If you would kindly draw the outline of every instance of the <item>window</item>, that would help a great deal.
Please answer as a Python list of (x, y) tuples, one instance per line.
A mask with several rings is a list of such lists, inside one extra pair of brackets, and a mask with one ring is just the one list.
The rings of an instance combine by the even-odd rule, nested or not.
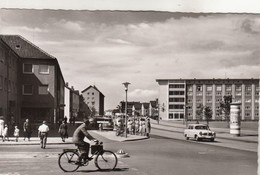
[(94, 92), (92, 92), (92, 95), (94, 95)]
[(247, 109), (245, 110), (250, 110), (252, 108), (249, 106), (244, 107)]
[(192, 96), (194, 94), (192, 92), (188, 92), (188, 96)]
[(226, 91), (232, 91), (232, 89), (231, 85), (226, 85)]
[(212, 99), (207, 99), (206, 102), (208, 103), (212, 103)]
[(169, 119), (173, 119), (173, 114), (171, 112), (169, 115)]
[(48, 90), (48, 85), (41, 85), (43, 86), (39, 86), (38, 90), (40, 95), (48, 95), (49, 89)]
[(248, 85), (245, 87), (246, 91), (251, 91), (252, 89), (250, 85)]
[(236, 85), (235, 87), (236, 91), (241, 91), (242, 89), (241, 85)]
[(92, 105), (95, 105), (95, 102), (92, 102)]
[(169, 88), (184, 88), (184, 84), (171, 84), (170, 83)]
[(219, 91), (217, 92), (222, 91), (222, 86), (221, 85), (217, 85), (216, 87), (216, 91)]
[(216, 95), (218, 96), (222, 96), (222, 93), (221, 92), (217, 92)]
[(251, 103), (251, 98), (246, 98), (246, 100), (244, 100), (248, 103)]
[(206, 90), (207, 91), (212, 91), (212, 85), (207, 85)]
[(49, 74), (49, 66), (47, 65), (39, 65), (39, 73), (42, 74)]
[(189, 85), (190, 86), (187, 86), (188, 91), (191, 92), (193, 91), (193, 86)]
[(184, 102), (184, 98), (169, 98), (169, 102)]
[(169, 91), (169, 95), (184, 95), (184, 91)]
[(192, 108), (192, 106), (187, 106), (187, 109), (191, 110)]
[(260, 86), (258, 85), (256, 85), (256, 91), (259, 92), (260, 90)]
[(202, 101), (202, 99), (197, 99), (196, 101), (197, 103), (201, 103)]
[(32, 95), (33, 93), (33, 86), (31, 85), (23, 85), (23, 95)]
[(31, 64), (25, 64), (27, 63), (23, 64), (23, 73), (33, 73), (33, 65)]
[(208, 92), (207, 91), (206, 96), (212, 96), (212, 92)]
[(192, 103), (192, 99), (188, 99), (188, 103)]
[(198, 92), (202, 92), (203, 88), (202, 85), (197, 85), (197, 90)]
[(202, 96), (202, 92), (197, 92), (197, 96)]
[(237, 91), (239, 92), (235, 92), (236, 97), (237, 96), (241, 96), (241, 91)]

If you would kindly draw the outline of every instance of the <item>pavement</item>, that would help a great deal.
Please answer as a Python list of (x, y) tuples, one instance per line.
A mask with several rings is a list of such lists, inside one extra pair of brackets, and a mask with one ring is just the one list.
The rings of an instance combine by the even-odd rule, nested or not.
[[(241, 135), (239, 136), (235, 136), (230, 134), (230, 130), (227, 128), (217, 128), (211, 127), (211, 130), (215, 131), (217, 136), (216, 138), (228, 139), (233, 140), (241, 141), (251, 143), (258, 143), (258, 129), (251, 130), (247, 129), (241, 129)], [(156, 120), (151, 120), (151, 124), (152, 128), (167, 131), (179, 133), (183, 133), (185, 128), (186, 128), (186, 124), (181, 122), (161, 121), (160, 120), (159, 125)], [(90, 133), (92, 132), (100, 135), (108, 139), (115, 141), (122, 142), (129, 141), (133, 141), (147, 139), (147, 137), (145, 136), (133, 135), (128, 134), (127, 137), (123, 136), (117, 136), (115, 135), (115, 131), (105, 131), (91, 130)], [(14, 137), (10, 137), (8, 141), (2, 142), (2, 140), (0, 140), (0, 146), (3, 145), (32, 145), (41, 143), (39, 137), (31, 137), (30, 141), (26, 140), (25, 140), (21, 136), (18, 141), (19, 142), (16, 142)], [(61, 138), (57, 136), (53, 137), (48, 137), (47, 143), (50, 144), (72, 144), (72, 137), (70, 137), (64, 142), (62, 142)]]
[[(128, 134), (127, 137), (123, 136), (116, 136), (115, 131), (103, 131), (91, 130), (90, 133), (95, 133), (104, 137), (108, 139), (120, 142), (133, 141), (147, 139), (147, 137), (146, 136), (132, 135)], [(19, 137), (18, 142), (15, 141), (15, 137), (9, 137), (9, 141), (2, 142), (4, 141), (0, 140), (0, 146), (3, 145), (39, 145), (40, 143), (40, 138), (38, 137), (31, 137), (30, 142), (26, 137), (25, 141), (23, 137)], [(72, 139), (72, 137), (67, 138), (63, 143), (60, 137), (48, 137), (47, 140), (47, 144), (73, 144)]]

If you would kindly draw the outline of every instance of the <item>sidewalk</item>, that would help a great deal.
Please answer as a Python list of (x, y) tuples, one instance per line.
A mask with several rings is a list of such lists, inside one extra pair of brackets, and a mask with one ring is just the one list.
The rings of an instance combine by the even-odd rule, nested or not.
[[(216, 132), (216, 137), (219, 138), (226, 139), (230, 139), (247, 142), (258, 143), (258, 130), (247, 130), (249, 129), (243, 130), (245, 129), (241, 128), (241, 136), (235, 136), (230, 134), (230, 129), (228, 128), (218, 128), (210, 127), (211, 130)], [(186, 127), (186, 125), (185, 124), (181, 122), (167, 121), (160, 121), (159, 124), (155, 120), (151, 120), (151, 124), (152, 128), (169, 131), (174, 132), (181, 133), (183, 134)]]
[[(95, 133), (99, 135), (108, 139), (120, 142), (131, 141), (133, 141), (147, 139), (147, 137), (145, 136), (131, 135), (127, 135), (127, 137), (116, 136), (115, 133), (115, 131), (103, 131), (91, 130), (90, 133)], [(4, 141), (0, 140), (0, 146), (3, 145), (39, 145), (40, 143), (40, 138), (38, 137), (31, 137), (30, 141), (26, 140), (22, 137), (19, 138), (18, 142), (16, 142), (14, 137), (9, 137), (9, 141), (2, 142)], [(63, 142), (62, 141), (60, 137), (48, 137), (47, 140), (47, 144), (73, 144), (72, 141), (72, 137), (70, 137)]]

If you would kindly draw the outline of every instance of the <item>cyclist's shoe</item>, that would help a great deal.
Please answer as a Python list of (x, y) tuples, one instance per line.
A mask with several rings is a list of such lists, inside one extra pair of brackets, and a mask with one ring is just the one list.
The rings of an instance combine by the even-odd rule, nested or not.
[(81, 166), (83, 166), (85, 164), (81, 161), (76, 161), (75, 164)]
[(85, 160), (83, 161), (89, 161), (93, 159), (92, 157), (88, 157), (83, 159)]

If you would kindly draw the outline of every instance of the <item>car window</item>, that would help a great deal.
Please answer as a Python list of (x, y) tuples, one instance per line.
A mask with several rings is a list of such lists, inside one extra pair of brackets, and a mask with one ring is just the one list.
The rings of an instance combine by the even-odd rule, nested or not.
[(195, 126), (195, 129), (202, 130), (207, 130), (208, 128), (208, 126)]

